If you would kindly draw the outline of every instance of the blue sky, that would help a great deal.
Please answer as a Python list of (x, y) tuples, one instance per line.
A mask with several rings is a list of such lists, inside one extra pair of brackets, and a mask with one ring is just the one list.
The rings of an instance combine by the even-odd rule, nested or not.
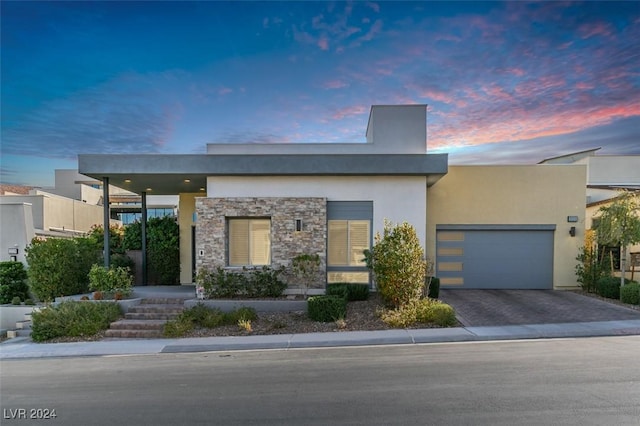
[(363, 142), (371, 104), (428, 104), (428, 152), (449, 152), (450, 164), (536, 163), (544, 158), (601, 146), (600, 154), (640, 154), (640, 2), (362, 2), (19, 2), (1, 2), (2, 105), (0, 182), (48, 187), (53, 184), (54, 168), (76, 168), (78, 153), (204, 153), (208, 142)]

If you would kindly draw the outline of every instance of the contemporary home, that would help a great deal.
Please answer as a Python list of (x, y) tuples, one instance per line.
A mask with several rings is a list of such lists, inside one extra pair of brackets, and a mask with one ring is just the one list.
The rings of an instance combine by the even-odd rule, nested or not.
[[(245, 266), (286, 266), (299, 254), (319, 254), (322, 270), (313, 285), (318, 293), (323, 291), (326, 283), (346, 281), (374, 284), (363, 262), (362, 251), (373, 244), (375, 233), (383, 230), (385, 220), (397, 223), (406, 221), (414, 226), (429, 258), (433, 259), (444, 288), (500, 288), (559, 289), (576, 287), (575, 259), (583, 242), (585, 218), (585, 185), (587, 169), (586, 165), (468, 166), (449, 166), (446, 154), (429, 154), (427, 149), (426, 105), (372, 106), (366, 133), (366, 143), (344, 144), (327, 143), (289, 144), (209, 144), (205, 155), (79, 155), (79, 173), (103, 182), (104, 199), (109, 199), (109, 183), (140, 195), (144, 211), (147, 194), (179, 194), (179, 221), (181, 237), (181, 281), (189, 284), (198, 268), (241, 268)], [(290, 282), (290, 292), (295, 292), (298, 283)]]

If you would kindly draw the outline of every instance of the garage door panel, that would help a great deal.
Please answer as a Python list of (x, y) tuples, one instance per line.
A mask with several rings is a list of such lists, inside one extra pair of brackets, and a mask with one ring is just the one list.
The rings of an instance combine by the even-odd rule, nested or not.
[[(481, 288), (488, 289), (552, 289), (553, 277), (553, 231), (545, 230), (464, 230), (464, 237), (454, 241), (447, 238), (443, 241), (438, 234), (437, 250), (436, 275), (444, 279), (443, 287)], [(463, 255), (452, 255), (460, 252)]]

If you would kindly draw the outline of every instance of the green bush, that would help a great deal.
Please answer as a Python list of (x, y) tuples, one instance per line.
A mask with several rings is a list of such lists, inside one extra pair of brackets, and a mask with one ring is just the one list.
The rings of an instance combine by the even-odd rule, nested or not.
[(133, 278), (128, 269), (121, 267), (112, 267), (108, 269), (102, 266), (97, 265), (93, 265), (89, 273), (89, 289), (92, 291), (97, 291), (109, 293), (119, 293), (124, 296), (127, 296), (131, 294), (133, 285)]
[(49, 301), (59, 296), (66, 296), (88, 292), (88, 274), (92, 265), (99, 262), (101, 255), (101, 248), (97, 247), (94, 241), (87, 238), (61, 239), (50, 238), (46, 240), (34, 239), (31, 244), (26, 250), (26, 256), (29, 267), (27, 273), (31, 291), (40, 301)]
[(321, 296), (313, 296), (308, 299), (308, 314), (311, 319), (315, 321), (326, 322), (332, 322), (346, 317), (346, 308), (347, 302), (345, 298), (340, 296), (330, 296), (325, 295)]
[[(607, 298), (616, 299), (620, 299), (620, 277), (606, 276), (599, 278), (596, 284), (597, 292), (600, 296)], [(625, 278), (625, 285), (631, 281)]]
[(26, 281), (27, 277), (27, 273), (22, 262), (5, 261), (7, 262), (0, 262), (0, 304), (6, 304), (11, 302), (14, 297), (17, 297), (24, 301), (29, 295), (29, 289)]
[(335, 295), (339, 296), (344, 297), (349, 301), (358, 301), (367, 300), (369, 296), (370, 292), (368, 284), (344, 283), (332, 283), (327, 285), (326, 295)]
[[(161, 284), (168, 285), (179, 284), (180, 270), (179, 227), (174, 217), (169, 216), (147, 219), (147, 252), (148, 268), (156, 274)], [(122, 249), (127, 250), (141, 250), (142, 246), (141, 222), (135, 222), (125, 227)]]
[(373, 272), (379, 292), (386, 304), (392, 307), (398, 307), (420, 298), (423, 290), (427, 267), (424, 257), (424, 252), (413, 226), (405, 222), (394, 226), (389, 222), (385, 220), (383, 235), (377, 233), (375, 237), (375, 244), (371, 250), (365, 250), (365, 260), (368, 266)]
[(19, 296), (15, 296), (11, 301), (11, 304), (14, 305), (21, 305), (22, 302), (20, 297)]
[(230, 312), (223, 312), (217, 308), (208, 308), (204, 303), (199, 303), (193, 307), (185, 310), (175, 320), (169, 321), (165, 324), (163, 332), (164, 336), (169, 337), (180, 337), (185, 335), (196, 327), (213, 328), (225, 325), (237, 325), (239, 320), (256, 320), (258, 317), (256, 311), (252, 308), (246, 307), (242, 307)]
[(32, 312), (32, 328), (31, 337), (36, 343), (59, 337), (90, 336), (108, 328), (111, 322), (116, 321), (121, 315), (120, 309), (117, 303), (111, 302), (66, 301), (54, 306), (49, 306), (38, 312)]
[(120, 267), (129, 269), (131, 271), (135, 271), (135, 264), (134, 260), (125, 254), (112, 254), (110, 258), (110, 266), (115, 268)]
[(267, 266), (259, 268), (243, 268), (242, 272), (228, 271), (220, 267), (212, 272), (204, 268), (200, 269), (196, 277), (196, 284), (205, 288), (205, 296), (208, 298), (250, 298), (273, 297), (280, 297), (283, 293), (287, 285), (279, 277), (285, 269), (283, 268), (273, 269)]
[(455, 312), (451, 306), (433, 299), (422, 299), (415, 300), (398, 308), (382, 311), (381, 318), (384, 322), (393, 327), (405, 328), (419, 323), (428, 324), (434, 324), (443, 327), (447, 327), (456, 325)]
[(620, 296), (622, 302), (634, 305), (640, 305), (640, 283), (636, 282), (631, 282), (622, 287)]
[(439, 297), (440, 283), (440, 279), (436, 277), (431, 277), (431, 281), (429, 285), (428, 295), (427, 296), (432, 299), (438, 299)]

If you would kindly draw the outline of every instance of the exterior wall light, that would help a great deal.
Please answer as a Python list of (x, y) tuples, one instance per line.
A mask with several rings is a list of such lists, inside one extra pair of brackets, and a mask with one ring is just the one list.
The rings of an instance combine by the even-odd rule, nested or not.
[(574, 226), (572, 226), (569, 231), (569, 233), (571, 237), (575, 237), (576, 233), (576, 227)]
[(567, 222), (571, 223), (575, 223), (578, 222), (578, 216), (567, 216)]

